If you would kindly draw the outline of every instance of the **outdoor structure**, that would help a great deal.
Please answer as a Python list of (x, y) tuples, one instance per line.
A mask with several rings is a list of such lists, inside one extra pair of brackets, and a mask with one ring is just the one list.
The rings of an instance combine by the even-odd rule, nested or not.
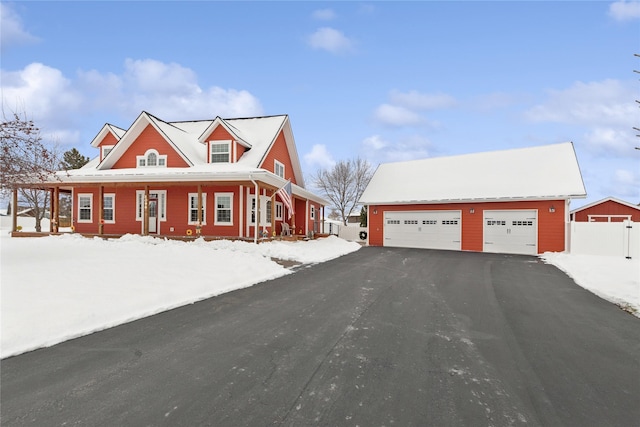
[(408, 247), (527, 254), (536, 254), (548, 251), (563, 251), (568, 248), (569, 206), (571, 199), (587, 197), (573, 145), (571, 142), (551, 145), (383, 164), (379, 166), (359, 202), (368, 206), (368, 243), (373, 246)]
[(636, 222), (640, 222), (640, 206), (612, 197), (609, 197), (578, 208), (571, 211), (571, 220), (578, 222), (622, 222), (626, 220)]
[(62, 172), (42, 186), (52, 192), (52, 232), (58, 232), (58, 202), (61, 192), (72, 193), (72, 223), (74, 232), (101, 235), (122, 235), (126, 233), (172, 237), (200, 236), (257, 239), (281, 234), (285, 222), (293, 235), (307, 235), (320, 232), (326, 201), (305, 189), (303, 176), (288, 115), (262, 117), (173, 122), (166, 122), (143, 111), (127, 130), (106, 123), (90, 144), (98, 150), (100, 154), (81, 169)]

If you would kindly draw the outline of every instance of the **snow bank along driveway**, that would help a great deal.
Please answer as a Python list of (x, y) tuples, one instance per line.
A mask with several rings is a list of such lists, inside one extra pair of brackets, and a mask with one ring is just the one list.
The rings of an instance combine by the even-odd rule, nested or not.
[(201, 239), (190, 243), (129, 235), (116, 240), (89, 239), (76, 235), (36, 238), (11, 238), (3, 231), (1, 241), (1, 358), (7, 357), (60, 342), (190, 303), (292, 273), (274, 261), (270, 257), (306, 263), (322, 262), (359, 249), (361, 245), (332, 237), (305, 242), (270, 242), (257, 245), (245, 242), (219, 241), (206, 242)]

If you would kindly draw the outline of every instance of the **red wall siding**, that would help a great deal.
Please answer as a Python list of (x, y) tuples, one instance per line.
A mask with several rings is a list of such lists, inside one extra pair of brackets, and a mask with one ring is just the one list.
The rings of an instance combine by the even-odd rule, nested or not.
[(293, 172), (292, 162), (287, 147), (285, 138), (283, 132), (280, 132), (269, 152), (267, 154), (263, 162), (259, 167), (261, 168), (275, 173), (274, 161), (277, 160), (285, 166), (285, 179), (291, 179), (292, 183), (296, 184), (296, 181)]
[(116, 144), (118, 141), (114, 135), (110, 132), (109, 132), (98, 145), (98, 147), (100, 147), (104, 145), (108, 146), (112, 146)]
[[(574, 216), (574, 221), (585, 222), (589, 221), (588, 215), (632, 215), (631, 220), (635, 222), (640, 222), (640, 210), (632, 208), (616, 202), (612, 200), (609, 200), (593, 206), (575, 213)], [(595, 221), (607, 221), (607, 218), (596, 218)], [(612, 218), (612, 221), (622, 221), (625, 219), (616, 218)]]
[(160, 155), (167, 155), (167, 167), (187, 167), (188, 165), (169, 143), (160, 135), (152, 125), (148, 125), (133, 143), (114, 165), (112, 169), (127, 168), (137, 168), (137, 162), (136, 156), (143, 155), (149, 149), (156, 149)]
[[(240, 208), (239, 186), (203, 186), (202, 191), (206, 196), (205, 220), (206, 224), (202, 226), (202, 234), (209, 236), (234, 237), (239, 236)], [(159, 230), (161, 235), (176, 236), (185, 236), (190, 228), (195, 236), (195, 225), (189, 225), (188, 193), (197, 193), (197, 186), (164, 187), (150, 187), (150, 193), (159, 190), (166, 190), (166, 221), (159, 221)], [(136, 220), (137, 201), (136, 196), (136, 190), (141, 191), (145, 188), (136, 188), (122, 187), (114, 188), (104, 187), (104, 194), (115, 193), (115, 224), (104, 223), (103, 234), (141, 234), (143, 225), (142, 221)], [(74, 224), (76, 232), (85, 233), (98, 233), (99, 222), (98, 215), (99, 192), (98, 188), (85, 188), (74, 191)], [(217, 192), (233, 193), (233, 225), (214, 225), (215, 205), (215, 196)], [(88, 194), (93, 194), (93, 202), (92, 223), (79, 223), (77, 209), (78, 194)]]
[[(373, 205), (369, 207), (369, 244), (373, 246), (383, 246), (383, 220), (385, 211), (438, 210), (462, 210), (462, 250), (483, 251), (483, 210), (536, 209), (538, 213), (538, 253), (549, 251), (561, 252), (565, 250), (565, 200), (551, 201), (496, 202), (478, 203), (464, 203), (409, 205), (377, 206)], [(551, 205), (556, 209), (554, 213), (548, 212)], [(469, 212), (473, 207), (474, 213)], [(378, 210), (376, 215), (373, 211)]]

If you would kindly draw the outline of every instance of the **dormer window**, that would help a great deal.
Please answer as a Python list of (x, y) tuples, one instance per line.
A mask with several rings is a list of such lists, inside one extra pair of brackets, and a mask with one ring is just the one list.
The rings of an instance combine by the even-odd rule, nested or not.
[(102, 159), (104, 159), (110, 152), (115, 147), (112, 145), (108, 145), (110, 146), (101, 146), (102, 154)]
[(231, 149), (231, 141), (210, 141), (210, 163), (229, 163), (231, 156), (230, 157)]
[(167, 155), (160, 155), (157, 151), (153, 149), (148, 149), (143, 156), (137, 156), (137, 167), (166, 167)]
[(274, 174), (284, 179), (285, 173), (285, 168), (284, 164), (276, 160), (274, 160)]

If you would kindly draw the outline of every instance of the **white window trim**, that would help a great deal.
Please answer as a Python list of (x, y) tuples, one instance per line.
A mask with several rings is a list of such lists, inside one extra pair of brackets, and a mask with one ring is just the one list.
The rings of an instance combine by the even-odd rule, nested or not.
[[(284, 179), (286, 170), (285, 169), (285, 165), (277, 160), (274, 159), (274, 174)], [(279, 166), (282, 170), (282, 175), (278, 174), (278, 168)]]
[(598, 219), (606, 218), (608, 220), (606, 221), (600, 221), (603, 222), (612, 222), (612, 219), (616, 219), (631, 220), (632, 215), (620, 214), (604, 215), (606, 214), (590, 214), (592, 215), (588, 215), (588, 221), (590, 222), (594, 222)]
[[(229, 226), (233, 226), (234, 211), (233, 210), (233, 199), (234, 193), (228, 192), (223, 193), (215, 193), (215, 198), (214, 203), (215, 201), (214, 212), (214, 225)], [(218, 197), (230, 197), (230, 221), (226, 222), (218, 221)]]
[(284, 208), (284, 204), (281, 202), (277, 202), (276, 200), (275, 205), (275, 216), (274, 214), (275, 220), (283, 220)]
[[(136, 156), (136, 168), (167, 168), (167, 155), (160, 155), (157, 150), (153, 149), (148, 149), (141, 157), (140, 155)], [(153, 166), (148, 166), (148, 158), (149, 154), (155, 154), (157, 159), (157, 164)], [(143, 166), (140, 165), (140, 160), (145, 160), (145, 165)], [(160, 160), (164, 160), (164, 165), (159, 165)]]
[[(208, 163), (232, 163), (232, 140), (210, 140), (209, 143), (209, 150)], [(212, 159), (213, 154), (225, 154), (221, 152), (212, 153), (214, 152), (212, 150), (214, 145), (221, 145), (225, 143), (227, 147), (228, 161), (226, 162), (213, 162)]]
[[(101, 160), (105, 158), (112, 149), (113, 151), (114, 145), (106, 145), (100, 147), (101, 149)], [(107, 153), (104, 152), (107, 151)]]
[[(110, 224), (114, 224), (115, 223), (116, 213), (116, 197), (115, 193), (108, 193), (103, 195), (103, 210), (102, 208), (103, 215), (103, 219), (104, 223)], [(112, 205), (111, 210), (113, 211), (112, 220), (108, 220), (104, 219), (104, 213), (105, 211), (104, 202), (107, 198), (111, 198), (112, 200)]]
[[(260, 222), (259, 226), (263, 227), (267, 227), (272, 225), (271, 221), (267, 221), (267, 203), (271, 201), (271, 197), (264, 195), (260, 195)], [(253, 202), (255, 195), (250, 193), (247, 198), (247, 223), (251, 225), (255, 225), (255, 220), (252, 216), (253, 208), (252, 210)], [(273, 221), (273, 206), (272, 204), (272, 219)]]
[[(93, 194), (91, 193), (78, 193), (77, 198), (78, 209), (77, 210), (77, 222), (80, 223), (92, 223), (93, 221)], [(88, 219), (81, 219), (81, 214), (80, 216), (81, 208), (80, 199), (84, 197), (88, 197), (89, 199), (89, 208), (90, 218)]]
[[(159, 221), (162, 222), (166, 222), (166, 216), (167, 190), (150, 190), (148, 194), (156, 194), (158, 199), (159, 206), (158, 211), (159, 216), (160, 214)], [(142, 206), (144, 198), (145, 192), (144, 190), (136, 190), (136, 201), (135, 205), (136, 211), (136, 221), (142, 221), (143, 211), (144, 210)]]
[(313, 220), (315, 220), (315, 207), (316, 206), (312, 205), (310, 207), (310, 218)]
[[(188, 221), (188, 225), (198, 225), (198, 221), (191, 221), (191, 210), (192, 212), (191, 203), (191, 198), (195, 198), (197, 204), (198, 192), (194, 193), (188, 193), (188, 202), (187, 206), (188, 210), (188, 215), (187, 217)], [(200, 225), (206, 225), (206, 193), (202, 193), (202, 210), (203, 208), (202, 217), (202, 221)], [(193, 209), (197, 209), (197, 207)]]

